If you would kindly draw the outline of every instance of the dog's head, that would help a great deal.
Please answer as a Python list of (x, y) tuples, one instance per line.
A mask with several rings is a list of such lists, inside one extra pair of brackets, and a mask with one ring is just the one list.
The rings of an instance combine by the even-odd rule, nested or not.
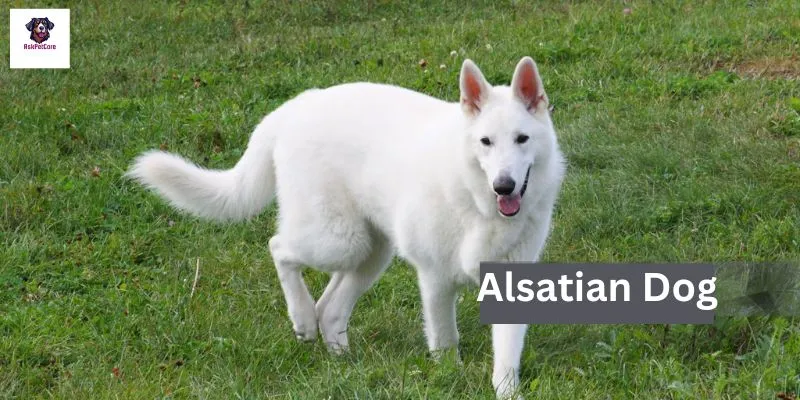
[(529, 57), (525, 57), (517, 64), (510, 86), (490, 86), (477, 66), (470, 60), (465, 60), (462, 66), (460, 77), (461, 104), (467, 119), (467, 137), (469, 150), (485, 175), (487, 187), (496, 197), (498, 213), (510, 218), (519, 212), (529, 179), (539, 164), (556, 151), (556, 139), (550, 115), (549, 103), (535, 62)]
[(26, 25), (27, 30), (31, 32), (31, 39), (38, 43), (42, 43), (48, 39), (50, 35), (49, 31), (54, 28), (54, 24), (47, 18), (33, 18)]

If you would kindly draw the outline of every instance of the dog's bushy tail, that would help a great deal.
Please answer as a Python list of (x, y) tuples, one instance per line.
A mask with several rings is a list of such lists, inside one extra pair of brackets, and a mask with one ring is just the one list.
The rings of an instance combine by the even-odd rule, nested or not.
[(273, 162), (273, 137), (269, 133), (257, 128), (243, 156), (231, 170), (211, 170), (203, 168), (177, 155), (156, 150), (146, 152), (137, 157), (126, 175), (153, 190), (175, 207), (202, 218), (220, 221), (231, 221), (244, 220), (257, 214), (273, 199), (275, 191), (275, 178)]

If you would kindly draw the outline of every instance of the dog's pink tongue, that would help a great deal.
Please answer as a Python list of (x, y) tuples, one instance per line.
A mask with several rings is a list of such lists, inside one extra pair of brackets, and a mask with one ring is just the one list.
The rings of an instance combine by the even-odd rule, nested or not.
[(521, 199), (521, 195), (515, 194), (517, 195), (503, 195), (497, 196), (497, 200), (498, 208), (501, 213), (505, 215), (512, 215), (518, 212), (520, 208)]
[(37, 35), (40, 37), (44, 37), (45, 35), (45, 33), (41, 32)]

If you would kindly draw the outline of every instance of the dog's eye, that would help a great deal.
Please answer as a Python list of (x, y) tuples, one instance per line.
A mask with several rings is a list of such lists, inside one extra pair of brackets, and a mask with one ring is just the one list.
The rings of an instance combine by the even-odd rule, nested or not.
[(481, 143), (486, 146), (490, 146), (492, 144), (490, 139), (486, 137), (484, 137), (480, 139)]
[(528, 141), (529, 137), (529, 136), (521, 134), (517, 136), (516, 141), (517, 143), (522, 144)]

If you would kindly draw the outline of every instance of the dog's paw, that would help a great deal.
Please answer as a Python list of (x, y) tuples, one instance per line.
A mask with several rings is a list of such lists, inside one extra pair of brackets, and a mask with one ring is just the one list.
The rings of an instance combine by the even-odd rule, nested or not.
[(502, 376), (496, 374), (493, 378), (493, 383), (496, 393), (496, 398), (499, 400), (522, 400), (525, 398), (520, 394), (518, 393), (519, 385), (519, 380), (515, 373)]
[(316, 315), (313, 308), (306, 308), (304, 309), (295, 310), (295, 312), (290, 312), (290, 317), (295, 335), (297, 339), (304, 342), (315, 341), (318, 335), (318, 325)]
[(293, 327), (295, 335), (297, 339), (304, 342), (308, 342), (315, 341), (317, 337), (318, 333), (317, 329), (316, 324), (303, 324), (299, 325), (296, 325)]
[(335, 356), (340, 356), (345, 354), (349, 352), (349, 347), (347, 344), (343, 344), (336, 342), (328, 342), (326, 343), (329, 353)]
[(498, 388), (496, 391), (496, 396), (497, 400), (524, 400), (524, 397), (516, 392), (516, 390), (510, 390)]
[(316, 338), (316, 334), (311, 334), (307, 332), (301, 332), (295, 331), (295, 336), (299, 341), (306, 342), (311, 342), (315, 340)]
[(454, 364), (458, 366), (463, 366), (463, 362), (460, 356), (459, 348), (448, 348), (446, 349), (442, 349), (431, 351), (430, 353), (433, 360), (438, 363), (450, 363)]

